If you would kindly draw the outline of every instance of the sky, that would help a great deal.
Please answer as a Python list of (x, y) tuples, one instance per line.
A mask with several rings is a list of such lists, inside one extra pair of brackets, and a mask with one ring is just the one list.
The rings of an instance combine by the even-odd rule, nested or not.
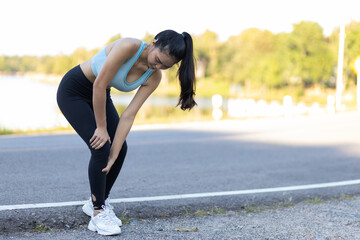
[(324, 30), (324, 34), (328, 35), (343, 22), (360, 21), (360, 0), (220, 0), (146, 0), (16, 0), (0, 0), (0, 55), (47, 55), (70, 54), (79, 47), (90, 49), (102, 47), (113, 36), (120, 33), (124, 37), (142, 38), (147, 33), (155, 35), (159, 32), (166, 29), (172, 29), (179, 32), (185, 31), (191, 34), (199, 35), (209, 30), (218, 34), (220, 41), (225, 41), (231, 36), (240, 34), (243, 30), (254, 27), (275, 33), (292, 31), (293, 24), (303, 21), (311, 21), (319, 23)]

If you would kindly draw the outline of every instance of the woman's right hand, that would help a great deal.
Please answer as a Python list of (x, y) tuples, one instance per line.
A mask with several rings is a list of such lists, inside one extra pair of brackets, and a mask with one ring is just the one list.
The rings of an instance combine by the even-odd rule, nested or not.
[(106, 173), (107, 174), (108, 174), (110, 170), (114, 163), (115, 163), (116, 159), (109, 158), (108, 161), (107, 165), (103, 170), (102, 168), (102, 172)]
[(102, 128), (96, 128), (96, 129), (91, 139), (90, 140), (90, 145), (93, 149), (97, 150), (104, 146), (107, 141), (111, 142), (110, 138), (106, 129)]

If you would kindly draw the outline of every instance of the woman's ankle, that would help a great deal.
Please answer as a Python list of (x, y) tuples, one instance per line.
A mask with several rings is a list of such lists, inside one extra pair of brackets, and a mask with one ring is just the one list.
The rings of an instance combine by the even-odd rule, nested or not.
[(100, 212), (104, 210), (102, 209), (96, 209), (98, 210), (94, 210), (94, 217), (100, 213)]

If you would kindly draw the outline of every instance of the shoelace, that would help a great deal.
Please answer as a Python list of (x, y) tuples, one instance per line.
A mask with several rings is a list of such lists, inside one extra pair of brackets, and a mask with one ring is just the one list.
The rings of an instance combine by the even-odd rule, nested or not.
[(115, 208), (111, 205), (110, 204), (110, 200), (108, 200), (106, 204), (105, 204), (107, 209), (109, 212), (109, 213), (112, 217), (116, 216), (113, 210)]
[(107, 205), (106, 203), (106, 207), (110, 210), (113, 210), (115, 208), (111, 205), (110, 204), (109, 202)]
[(112, 217), (116, 217), (115, 213), (114, 213), (113, 209), (109, 209), (109, 215)]
[(111, 217), (110, 214), (111, 214), (109, 210), (106, 209), (102, 211), (98, 214), (99, 218), (101, 218), (104, 223), (109, 224), (114, 224), (114, 222)]
[(105, 201), (105, 206), (108, 208), (112, 210), (113, 209), (114, 209), (112, 205), (110, 203), (110, 198), (108, 197)]

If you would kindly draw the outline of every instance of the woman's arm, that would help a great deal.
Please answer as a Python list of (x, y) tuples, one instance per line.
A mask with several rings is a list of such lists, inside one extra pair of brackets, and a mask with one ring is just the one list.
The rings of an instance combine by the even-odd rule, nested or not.
[(100, 149), (107, 141), (111, 141), (107, 131), (106, 118), (106, 89), (116, 74), (123, 63), (124, 63), (134, 55), (139, 47), (133, 39), (122, 39), (117, 43), (113, 46), (98, 75), (94, 82), (93, 87), (93, 105), (95, 118), (97, 127), (90, 141), (90, 146), (95, 149)]
[(132, 100), (129, 105), (126, 109), (121, 115), (120, 120), (117, 127), (115, 135), (110, 152), (108, 163), (106, 167), (102, 171), (108, 173), (110, 169), (116, 160), (118, 156), (124, 142), (133, 124), (136, 115), (139, 110), (146, 100), (153, 92), (159, 84), (161, 79), (161, 72), (156, 70), (149, 78), (145, 84), (140, 87)]

